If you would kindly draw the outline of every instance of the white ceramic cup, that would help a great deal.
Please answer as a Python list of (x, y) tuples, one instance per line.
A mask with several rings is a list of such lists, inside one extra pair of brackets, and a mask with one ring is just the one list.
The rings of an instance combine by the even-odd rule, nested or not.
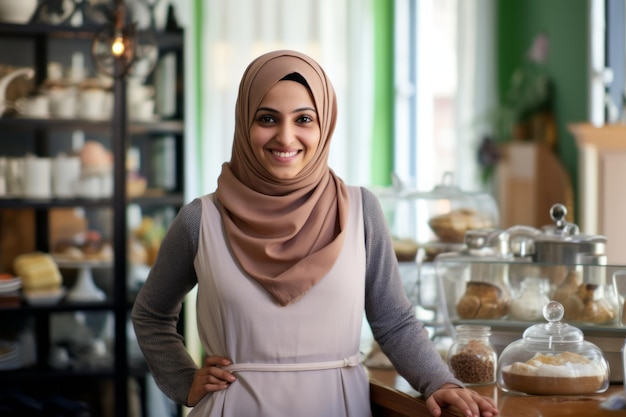
[(106, 98), (107, 98), (105, 90), (96, 88), (80, 90), (78, 97), (78, 115), (83, 118), (93, 120), (102, 120), (106, 118)]
[(47, 75), (49, 80), (57, 81), (62, 79), (64, 70), (63, 65), (59, 62), (54, 61), (50, 61), (47, 65)]
[(42, 157), (28, 156), (24, 158), (24, 196), (28, 198), (50, 198), (52, 194), (51, 191), (51, 162), (50, 158)]
[(95, 199), (102, 197), (102, 181), (100, 175), (87, 175), (81, 177), (77, 183), (76, 193), (79, 197)]
[(48, 90), (48, 94), (50, 111), (50, 115), (54, 118), (72, 118), (76, 117), (77, 109), (77, 93), (74, 88), (66, 87), (61, 88), (55, 88)]
[(16, 103), (17, 111), (21, 114), (27, 117), (32, 118), (49, 118), (49, 100), (47, 96), (42, 94), (43, 95), (36, 95), (27, 97), (23, 97), (17, 100)]
[(70, 198), (76, 196), (76, 189), (81, 173), (81, 161), (79, 157), (71, 156), (60, 154), (53, 160), (52, 173), (53, 196), (61, 198)]
[(130, 104), (129, 109), (129, 116), (131, 120), (144, 121), (149, 121), (153, 119), (155, 115), (155, 99), (147, 99)]

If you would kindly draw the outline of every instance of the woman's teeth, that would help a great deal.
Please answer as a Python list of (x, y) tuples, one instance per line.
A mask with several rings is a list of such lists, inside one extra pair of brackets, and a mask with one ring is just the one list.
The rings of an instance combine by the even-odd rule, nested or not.
[(273, 154), (276, 156), (280, 158), (289, 158), (295, 156), (297, 153), (297, 151), (285, 152), (281, 152), (273, 151)]

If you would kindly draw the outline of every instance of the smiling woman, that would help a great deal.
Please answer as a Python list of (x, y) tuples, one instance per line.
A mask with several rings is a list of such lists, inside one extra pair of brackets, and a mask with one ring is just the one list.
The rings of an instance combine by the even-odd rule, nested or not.
[[(236, 122), (231, 159), (223, 164), (216, 192), (200, 196), (181, 209), (162, 242), (157, 259), (137, 297), (131, 315), (138, 340), (157, 383), (175, 401), (194, 407), (191, 416), (296, 416), (371, 417), (368, 379), (359, 357), (362, 323), (366, 316), (377, 342), (399, 371), (427, 398), (427, 404), (433, 416), (441, 415), (441, 408), (450, 405), (469, 415), (491, 417), (497, 414), (493, 401), (466, 389), (449, 371), (418, 319), (403, 287), (393, 247), (379, 202), (366, 188), (346, 184), (329, 166), (329, 153), (337, 118), (337, 106), (334, 87), (322, 67), (312, 58), (298, 51), (280, 50), (268, 52), (253, 60), (243, 74), (236, 103)], [(206, 357), (199, 366), (194, 363), (177, 331), (177, 317), (188, 291), (197, 286), (197, 329)], [(283, 79), (295, 72), (307, 82)]]

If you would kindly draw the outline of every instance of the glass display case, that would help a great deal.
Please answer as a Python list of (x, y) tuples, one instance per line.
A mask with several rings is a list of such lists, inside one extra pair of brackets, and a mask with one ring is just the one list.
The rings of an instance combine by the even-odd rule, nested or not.
[(515, 226), (505, 230), (491, 229), (470, 231), (465, 236), (466, 247), (460, 251), (440, 254), (435, 260), (441, 307), (447, 331), (453, 335), (455, 326), (465, 324), (478, 324), (492, 326), (491, 340), (497, 352), (501, 353), (509, 344), (520, 338), (525, 329), (534, 323), (545, 322), (542, 311), (546, 301), (557, 301), (564, 307), (563, 320), (580, 328), (586, 339), (600, 347), (611, 366), (611, 382), (623, 381), (621, 350), (626, 333), (619, 316), (623, 310), (624, 294), (613, 280), (621, 277), (626, 266), (608, 264), (606, 254), (607, 241), (604, 236), (580, 234), (577, 226), (563, 220), (566, 212), (562, 205), (554, 205), (551, 211), (555, 224), (539, 229), (523, 226)]
[(439, 325), (441, 321), (437, 314), (439, 310), (439, 301), (437, 279), (433, 259), (440, 253), (458, 251), (465, 248), (464, 235), (468, 230), (497, 227), (499, 223), (499, 213), (496, 202), (490, 194), (479, 192), (469, 192), (461, 189), (453, 183), (453, 174), (448, 172), (443, 175), (442, 181), (431, 190), (423, 191), (413, 189), (400, 181), (397, 177), (394, 178), (393, 187), (374, 191), (381, 203), (394, 244), (394, 248), (407, 293), (422, 314), (420, 318), (428, 322)]
[(499, 226), (499, 213), (496, 202), (490, 194), (479, 192), (470, 192), (461, 189), (453, 183), (453, 174), (448, 172), (443, 175), (442, 181), (431, 190), (423, 191), (412, 189), (395, 177), (393, 188), (374, 190), (383, 208), (392, 236), (396, 245), (396, 253), (400, 261), (413, 261), (418, 253), (418, 249), (424, 249), (424, 255), (427, 260), (432, 260), (437, 253), (457, 250), (463, 247), (465, 231), (476, 229), (494, 228)]

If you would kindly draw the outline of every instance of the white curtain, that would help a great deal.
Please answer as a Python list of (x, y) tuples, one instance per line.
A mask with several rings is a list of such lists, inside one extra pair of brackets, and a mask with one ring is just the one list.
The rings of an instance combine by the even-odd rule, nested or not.
[(330, 165), (347, 183), (364, 184), (369, 182), (373, 83), (372, 68), (372, 14), (369, 0), (210, 0), (204, 3), (201, 33), (201, 56), (196, 58), (201, 68), (202, 90), (195, 90), (200, 94), (201, 110), (199, 114), (201, 130), (189, 154), (198, 161), (194, 178), (190, 178), (190, 185), (200, 194), (213, 191), (223, 163), (229, 160), (234, 130), (234, 110), (239, 81), (246, 67), (256, 56), (274, 49), (295, 49), (310, 55), (322, 65), (329, 75), (336, 89), (339, 110), (337, 127), (331, 148)]
[(459, 0), (457, 11), (458, 26), (457, 41), (457, 62), (458, 84), (456, 104), (456, 124), (455, 128), (457, 144), (455, 177), (460, 187), (466, 190), (481, 190), (479, 167), (477, 163), (477, 152), (479, 143), (488, 128), (478, 123), (497, 102), (496, 87), (496, 35), (495, 30), (496, 0)]

